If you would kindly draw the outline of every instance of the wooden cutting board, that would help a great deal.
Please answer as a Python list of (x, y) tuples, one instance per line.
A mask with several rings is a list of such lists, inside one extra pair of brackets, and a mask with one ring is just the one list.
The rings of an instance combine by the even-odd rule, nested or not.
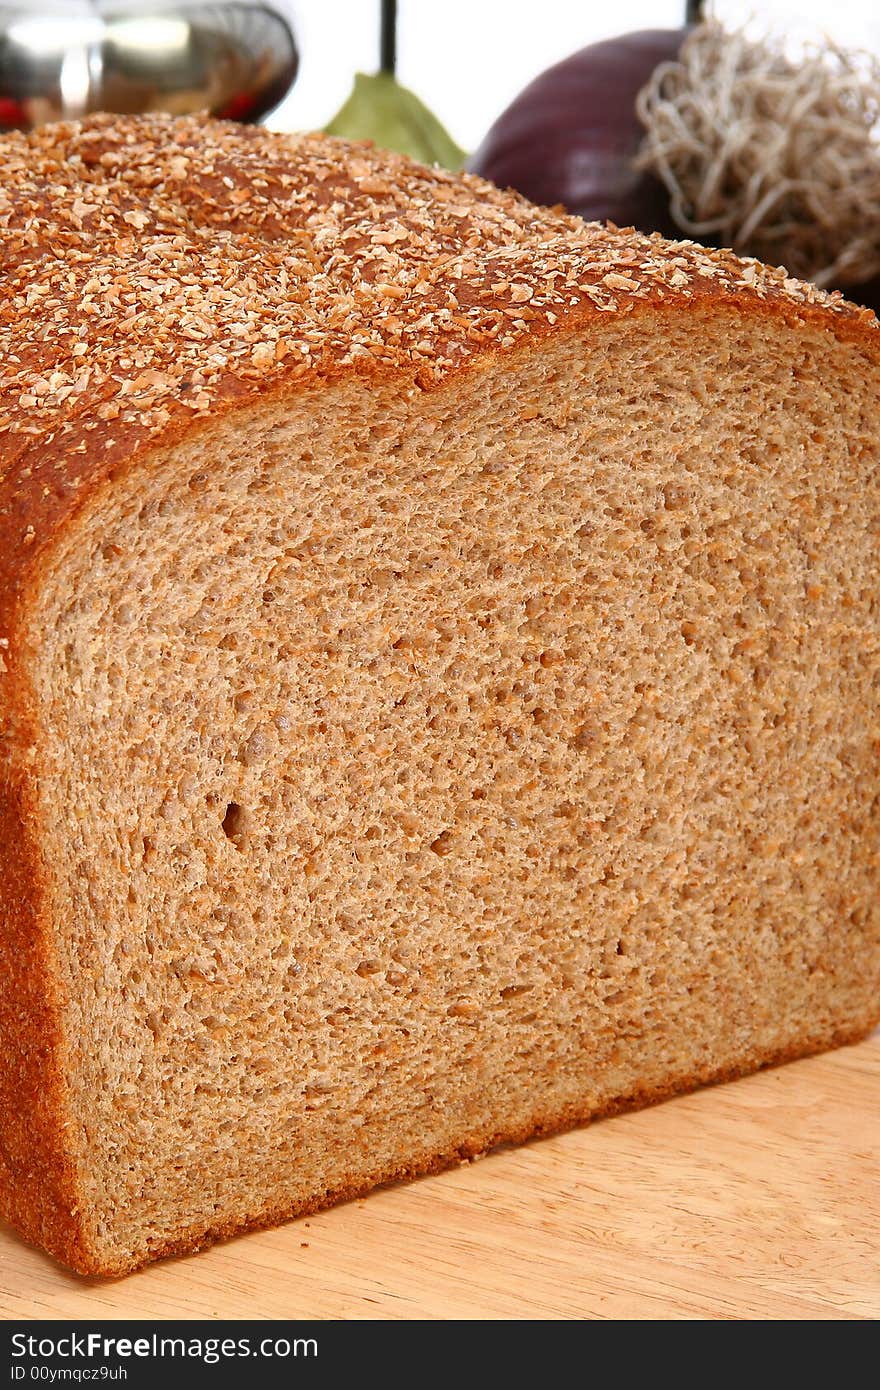
[(880, 1034), (872, 1040), (518, 1149), (508, 1150), (434, 1178), (392, 1189), (274, 1231), (251, 1235), (187, 1259), (168, 1261), (116, 1282), (83, 1282), (0, 1228), (0, 1311), (6, 1319), (358, 1318), (874, 1319), (880, 1312)]

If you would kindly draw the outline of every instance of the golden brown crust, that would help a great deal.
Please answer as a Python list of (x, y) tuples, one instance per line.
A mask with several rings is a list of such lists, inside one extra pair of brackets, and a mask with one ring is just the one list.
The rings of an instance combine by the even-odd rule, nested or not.
[(503, 1145), (523, 1143), (560, 1134), (590, 1122), (641, 1109), (706, 1086), (724, 1083), (766, 1069), (837, 1047), (854, 1044), (868, 1036), (880, 1020), (880, 1010), (873, 1017), (849, 1027), (820, 1034), (767, 1055), (752, 1055), (731, 1066), (706, 1071), (653, 1088), (640, 1088), (624, 1096), (613, 1098), (599, 1108), (570, 1107), (514, 1129), (464, 1136), (455, 1148), (419, 1162), (378, 1172), (368, 1181), (320, 1194), (312, 1200), (291, 1206), (271, 1207), (244, 1220), (223, 1221), (205, 1230), (184, 1232), (153, 1247), (147, 1254), (127, 1264), (101, 1264), (80, 1248), (72, 1257), (67, 1251), (61, 1257), (80, 1274), (101, 1278), (124, 1277), (154, 1260), (196, 1253), (222, 1240), (282, 1224), (364, 1196), (377, 1187), (443, 1172), (461, 1163), (478, 1158)]
[(11, 756), (0, 731), (0, 843), (3, 847), (2, 891), (3, 918), (0, 924), (0, 1049), (0, 1115), (0, 1213), (15, 1224), (26, 1237), (52, 1249), (74, 1266), (88, 1260), (76, 1214), (76, 1188), (73, 1164), (66, 1147), (66, 1102), (62, 1063), (63, 1054), (54, 959), (43, 906), (44, 876), (39, 854), (32, 780), (27, 776), (31, 745), (24, 697), (12, 705), (18, 712), (18, 757)]

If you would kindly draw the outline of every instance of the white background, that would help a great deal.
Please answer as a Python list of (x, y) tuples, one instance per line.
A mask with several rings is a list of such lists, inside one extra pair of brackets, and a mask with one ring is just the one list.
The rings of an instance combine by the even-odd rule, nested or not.
[[(398, 77), (424, 100), (464, 148), (474, 150), (492, 122), (516, 94), (544, 68), (591, 42), (641, 28), (678, 27), (683, 21), (685, 0), (399, 0)], [(379, 0), (268, 0), (291, 19), (301, 57), (300, 75), (287, 100), (266, 120), (268, 125), (285, 130), (319, 128), (331, 119), (348, 95), (355, 70), (374, 71), (378, 65)], [(744, 23), (751, 14), (774, 23), (789, 35), (816, 36), (824, 29), (837, 41), (880, 52), (880, 0), (716, 0), (714, 11), (729, 24)]]

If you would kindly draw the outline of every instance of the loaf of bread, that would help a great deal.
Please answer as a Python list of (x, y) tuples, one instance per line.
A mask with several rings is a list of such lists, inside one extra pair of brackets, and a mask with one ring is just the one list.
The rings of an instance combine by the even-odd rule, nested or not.
[(2, 140), (0, 152), (0, 1211), (22, 1234), (81, 1272), (113, 1274), (484, 1152), (863, 1036), (879, 1016), (880, 338), (873, 315), (750, 261), (571, 219), (490, 187), (360, 146), (194, 120), (97, 118)]

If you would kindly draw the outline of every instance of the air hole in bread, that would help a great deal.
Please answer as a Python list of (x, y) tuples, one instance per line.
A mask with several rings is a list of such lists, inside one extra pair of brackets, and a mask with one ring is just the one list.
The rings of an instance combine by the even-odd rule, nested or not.
[(247, 813), (241, 805), (233, 801), (228, 804), (222, 823), (222, 828), (226, 836), (240, 851), (243, 847), (246, 836)]

